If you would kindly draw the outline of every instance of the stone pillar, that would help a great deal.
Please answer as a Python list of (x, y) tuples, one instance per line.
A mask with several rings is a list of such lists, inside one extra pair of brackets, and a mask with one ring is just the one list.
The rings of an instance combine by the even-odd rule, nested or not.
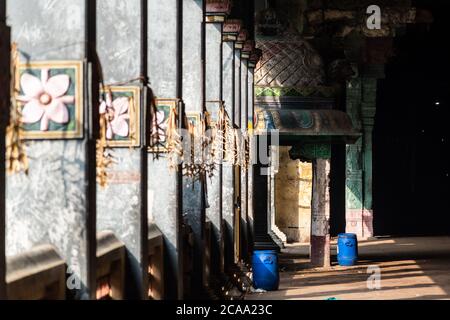
[(255, 152), (254, 148), (254, 144), (255, 138), (253, 134), (253, 125), (254, 103), (254, 66), (250, 67), (250, 65), (248, 69), (247, 94), (247, 124), (249, 136), (249, 143), (250, 161), (247, 173), (247, 224), (248, 234), (249, 254), (253, 250), (252, 246), (253, 240), (253, 230), (254, 226), (253, 221), (254, 217), (253, 208), (253, 165), (252, 156)]
[[(253, 205), (254, 219), (253, 226), (253, 250), (279, 250), (280, 248), (274, 241), (271, 225), (272, 224), (271, 217), (272, 196), (270, 188), (271, 180), (272, 167), (273, 163), (269, 163), (275, 158), (269, 156), (269, 152), (271, 149), (268, 144), (268, 139), (270, 144), (271, 138), (265, 135), (255, 136), (255, 141), (254, 149), (256, 154), (253, 169), (253, 184), (252, 193), (258, 197), (254, 199)], [(276, 145), (277, 141), (273, 144)]]
[[(204, 25), (204, 1), (200, 0), (183, 0), (183, 20), (182, 81), (182, 94), (186, 114), (194, 114), (199, 115), (203, 112), (204, 100), (204, 64), (204, 37), (204, 33), (202, 29)], [(183, 177), (183, 214), (185, 221), (192, 229), (194, 235), (193, 254), (193, 263), (191, 275), (191, 289), (187, 298), (199, 298), (203, 291), (204, 243), (205, 216), (204, 199), (204, 187), (203, 182), (193, 178), (187, 177)]]
[(312, 205), (311, 240), (311, 247), (310, 251), (311, 263), (314, 266), (327, 268), (330, 267), (330, 235), (329, 230), (330, 208), (330, 193), (329, 189), (330, 181), (330, 159), (315, 159), (313, 162), (313, 180)]
[[(240, 177), (240, 216), (241, 232), (242, 258), (247, 261), (249, 257), (248, 254), (248, 234), (247, 217), (248, 213), (247, 209), (248, 197), (248, 168), (244, 166), (241, 166)], [(241, 58), (241, 101), (240, 124), (241, 132), (246, 135), (248, 134), (247, 120), (248, 110), (248, 58)], [(243, 139), (241, 142), (243, 143)]]
[(363, 80), (361, 112), (362, 116), (363, 132), (363, 169), (364, 197), (363, 204), (362, 221), (363, 225), (362, 230), (363, 233), (361, 238), (366, 239), (374, 236), (373, 223), (373, 194), (372, 190), (373, 182), (372, 184), (373, 174), (373, 155), (372, 150), (373, 132), (376, 109), (376, 101), (377, 79), (371, 78), (365, 78)]
[(134, 110), (128, 110), (129, 115), (133, 112), (138, 115), (129, 124), (129, 134), (138, 127), (139, 131), (134, 133), (136, 142), (129, 146), (112, 147), (112, 151), (116, 161), (109, 171), (108, 183), (106, 187), (97, 186), (97, 231), (111, 230), (126, 245), (126, 252), (127, 278), (125, 282), (125, 290), (127, 298), (148, 299), (148, 277), (147, 266), (148, 262), (147, 237), (147, 231), (148, 221), (145, 206), (146, 186), (147, 182), (145, 172), (141, 172), (142, 162), (146, 160), (147, 151), (145, 147), (144, 134), (144, 108), (145, 104), (142, 98), (142, 80), (135, 81), (141, 76), (145, 58), (141, 49), (145, 40), (141, 24), (137, 22), (146, 16), (141, 0), (134, 0), (118, 3), (107, 0), (97, 0), (97, 31), (98, 53), (101, 63), (105, 85), (119, 83), (124, 85), (111, 87), (113, 94), (113, 100), (128, 93), (136, 93), (134, 104), (128, 107)]
[[(10, 81), (10, 31), (5, 22), (6, 14), (6, 1), (2, 0), (0, 3), (0, 137), (5, 137), (6, 127), (9, 121)], [(1, 138), (0, 141), (0, 300), (6, 298), (6, 293), (5, 282), (6, 278), (5, 247), (5, 184), (6, 180), (5, 175), (5, 139)]]
[(240, 128), (241, 126), (241, 115), (242, 109), (241, 92), (242, 88), (241, 81), (242, 74), (241, 73), (241, 49), (234, 47), (234, 62), (235, 66), (234, 77), (234, 113), (234, 125)]
[[(236, 165), (233, 165), (232, 179), (233, 183), (233, 223), (232, 227), (233, 231), (234, 256), (233, 261), (235, 264), (240, 259), (241, 237), (240, 228), (236, 225), (241, 222), (241, 196), (240, 192), (241, 188), (241, 173), (240, 166)], [(241, 49), (234, 46), (234, 64), (235, 68), (234, 73), (234, 99), (233, 122), (232, 122), (237, 129), (241, 128), (242, 107), (241, 92), (242, 88), (241, 75)], [(240, 216), (236, 216), (237, 213)]]
[[(220, 106), (219, 101), (223, 101), (222, 94), (222, 35), (223, 23), (213, 21), (206, 24), (206, 91), (206, 104), (208, 111), (211, 115), (215, 114)], [(224, 271), (224, 247), (222, 221), (222, 164), (218, 164), (213, 177), (207, 180), (207, 204), (206, 215), (211, 222), (212, 226), (211, 262), (212, 274), (217, 275)]]
[[(225, 269), (234, 262), (234, 189), (234, 168), (229, 162), (223, 162), (222, 181), (222, 211), (224, 227), (224, 240), (225, 262)], [(226, 110), (232, 121), (234, 120), (235, 92), (235, 64), (234, 41), (227, 38), (223, 43), (223, 71), (222, 75), (223, 83), (222, 91)]]
[(347, 87), (347, 112), (351, 118), (355, 129), (362, 131), (363, 137), (354, 145), (347, 145), (346, 172), (346, 232), (355, 233), (359, 239), (366, 239), (373, 236), (373, 219), (372, 196), (372, 135), (376, 106), (376, 86), (377, 80), (368, 78), (359, 78), (349, 81)]
[[(73, 101), (67, 98), (65, 107), (76, 112), (69, 114), (63, 128), (66, 132), (62, 135), (54, 129), (56, 125), (50, 119), (48, 131), (42, 129), (46, 124), (44, 116), (35, 123), (36, 127), (24, 129), (29, 139), (26, 143), (26, 151), (29, 161), (29, 175), (22, 173), (9, 176), (7, 180), (7, 256), (15, 255), (30, 249), (34, 246), (46, 243), (54, 245), (68, 266), (68, 282), (76, 299), (94, 299), (96, 290), (95, 272), (96, 250), (96, 162), (95, 147), (98, 134), (98, 85), (94, 54), (95, 46), (95, 1), (73, 0), (62, 0), (50, 3), (46, 0), (9, 0), (7, 4), (7, 15), (12, 29), (12, 40), (18, 43), (21, 62), (29, 63), (22, 72), (29, 73), (28, 68), (35, 68), (42, 79), (50, 79), (56, 73), (64, 72), (71, 80), (64, 94), (74, 97)], [(45, 66), (32, 64), (37, 61), (77, 61), (76, 64), (67, 63), (58, 66), (52, 62)], [(31, 137), (39, 136), (44, 139), (36, 140)], [(76, 114), (81, 115), (76, 110), (85, 115), (75, 118)], [(84, 88), (88, 88), (87, 92), (82, 94)], [(82, 64), (87, 58), (88, 64)]]
[[(163, 234), (164, 238), (166, 256), (165, 267), (165, 291), (167, 299), (184, 299), (183, 276), (183, 265), (182, 261), (183, 255), (181, 205), (180, 179), (177, 171), (169, 169), (167, 158), (163, 157), (156, 159), (149, 154), (148, 165), (148, 199), (149, 221), (154, 221)], [(181, 9), (182, 1), (176, 0), (148, 0), (148, 74), (154, 96), (164, 98), (181, 98), (181, 84), (179, 80), (181, 75), (181, 44), (182, 34), (178, 34), (181, 21)]]

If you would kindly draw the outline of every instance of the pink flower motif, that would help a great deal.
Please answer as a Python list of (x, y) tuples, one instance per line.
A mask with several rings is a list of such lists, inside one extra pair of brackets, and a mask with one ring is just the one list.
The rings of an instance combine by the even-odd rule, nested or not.
[(165, 142), (166, 138), (166, 136), (165, 132), (167, 128), (167, 120), (169, 119), (165, 119), (165, 115), (164, 111), (160, 110), (156, 112), (156, 121), (157, 127), (155, 124), (153, 127), (152, 134), (155, 135), (157, 134), (159, 137), (159, 141), (161, 142)]
[(66, 95), (70, 85), (70, 79), (68, 75), (62, 74), (51, 77), (49, 77), (49, 69), (41, 69), (41, 79), (28, 73), (23, 74), (20, 81), (24, 96), (18, 97), (18, 100), (25, 104), (22, 111), (22, 121), (27, 124), (40, 122), (40, 131), (47, 131), (49, 126), (49, 120), (61, 124), (65, 124), (69, 122), (69, 113), (66, 104), (73, 104), (75, 101), (75, 97)]
[(106, 96), (106, 101), (102, 101), (100, 105), (100, 114), (106, 114), (107, 123), (107, 127), (106, 138), (111, 140), (115, 134), (121, 137), (128, 137), (129, 133), (129, 125), (127, 121), (129, 118), (128, 110), (129, 108), (129, 99), (126, 97), (119, 97), (113, 101), (110, 92)]

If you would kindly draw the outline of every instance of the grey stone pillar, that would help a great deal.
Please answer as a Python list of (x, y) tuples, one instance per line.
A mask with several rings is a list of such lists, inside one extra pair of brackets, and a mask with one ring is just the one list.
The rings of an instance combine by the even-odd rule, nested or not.
[[(216, 113), (220, 105), (217, 101), (222, 101), (222, 34), (223, 24), (219, 22), (212, 22), (206, 24), (206, 94), (206, 104), (208, 111), (211, 115)], [(212, 224), (213, 236), (212, 234), (211, 261), (212, 274), (218, 274), (224, 271), (224, 244), (222, 222), (222, 164), (218, 164), (213, 177), (207, 181), (207, 203), (209, 206), (206, 210), (206, 214)]]
[[(233, 165), (227, 162), (223, 162), (222, 183), (222, 212), (224, 224), (224, 234), (225, 264), (226, 268), (234, 262), (234, 214), (235, 210), (234, 203), (234, 169)], [(230, 118), (234, 118), (235, 94), (235, 62), (234, 41), (223, 41), (223, 98), (226, 110)]]
[(253, 210), (253, 199), (254, 201), (253, 186), (254, 175), (253, 170), (253, 161), (252, 161), (255, 150), (254, 146), (255, 138), (253, 135), (253, 125), (254, 103), (254, 67), (248, 69), (248, 80), (247, 84), (248, 86), (247, 97), (248, 101), (247, 114), (248, 124), (250, 155), (250, 163), (248, 169), (247, 175), (248, 179), (247, 186), (247, 222), (248, 236), (249, 250), (252, 251), (253, 235), (253, 227), (254, 229), (253, 218), (254, 213)]
[[(180, 207), (181, 203), (179, 188), (179, 177), (176, 171), (169, 170), (167, 158), (163, 156), (156, 160), (149, 154), (148, 167), (148, 199), (149, 221), (154, 221), (164, 236), (166, 257), (165, 266), (165, 291), (168, 299), (182, 299), (184, 290), (183, 286), (182, 241), (181, 226), (182, 220)], [(181, 9), (178, 5), (183, 3), (178, 0), (148, 0), (148, 73), (150, 82), (155, 96), (162, 98), (181, 98), (181, 83), (179, 79), (181, 75), (180, 59), (182, 54), (180, 44), (182, 35), (178, 31)]]
[[(248, 224), (247, 226), (248, 216), (247, 206), (248, 200), (248, 167), (241, 166), (240, 183), (240, 200), (241, 228), (242, 259), (248, 260)], [(241, 98), (240, 127), (242, 132), (246, 135), (248, 134), (248, 126), (247, 122), (248, 114), (248, 59), (242, 58), (241, 61)]]
[(242, 109), (241, 92), (242, 88), (241, 79), (242, 76), (241, 71), (241, 49), (234, 48), (234, 61), (235, 65), (234, 78), (234, 100), (235, 98), (234, 107), (234, 125), (240, 128), (241, 126), (241, 115)]
[[(204, 103), (204, 96), (203, 92), (204, 78), (203, 72), (204, 68), (203, 51), (203, 41), (204, 1), (200, 0), (183, 0), (183, 48), (182, 56), (183, 60), (182, 71), (182, 93), (186, 114), (202, 114)], [(187, 177), (183, 177), (183, 213), (185, 220), (192, 228), (194, 235), (193, 268), (191, 275), (191, 291), (188, 298), (197, 298), (202, 294), (203, 290), (204, 246), (204, 241), (203, 237), (205, 226), (204, 191), (204, 185), (202, 181)]]
[[(9, 120), (10, 82), (10, 31), (6, 24), (5, 20), (6, 16), (5, 7), (6, 1), (2, 0), (0, 3), (0, 137), (5, 137), (6, 129)], [(0, 139), (0, 299), (6, 299), (6, 293), (5, 282), (6, 278), (5, 247), (5, 184), (6, 180), (5, 173), (5, 139)]]
[[(101, 62), (105, 84), (123, 83), (123, 86), (137, 89), (140, 94), (134, 104), (134, 112), (139, 114), (139, 125), (140, 131), (134, 134), (139, 137), (140, 144), (132, 147), (113, 147), (112, 151), (116, 162), (109, 171), (108, 185), (104, 188), (97, 186), (97, 231), (111, 230), (125, 244), (127, 255), (126, 265), (127, 275), (125, 283), (125, 291), (128, 298), (148, 299), (148, 285), (147, 214), (144, 209), (146, 193), (142, 193), (142, 185), (147, 183), (145, 173), (141, 171), (142, 161), (146, 161), (146, 152), (143, 139), (144, 117), (144, 108), (145, 104), (142, 98), (142, 81), (130, 81), (140, 77), (145, 58), (141, 49), (145, 39), (140, 21), (146, 16), (141, 6), (142, 0), (131, 0), (118, 3), (107, 0), (97, 0), (97, 30), (98, 54)], [(120, 86), (114, 86), (113, 90)]]
[(311, 235), (311, 246), (310, 250), (311, 264), (318, 267), (324, 267), (326, 268), (330, 266), (330, 235), (329, 230), (330, 208), (330, 193), (329, 188), (330, 176), (330, 159), (315, 159), (313, 162), (312, 212)]
[[(96, 217), (95, 184), (95, 131), (88, 124), (93, 123), (96, 127), (98, 99), (98, 83), (89, 77), (89, 68), (95, 78), (96, 68), (89, 63), (81, 73), (81, 77), (88, 86), (88, 92), (75, 100), (84, 112), (84, 118), (78, 119), (81, 123), (82, 138), (77, 139), (41, 140), (31, 140), (26, 143), (26, 149), (29, 159), (29, 175), (17, 174), (9, 176), (7, 180), (7, 256), (18, 254), (36, 245), (47, 243), (54, 245), (69, 267), (68, 283), (72, 281), (75, 298), (86, 299), (95, 298)], [(8, 21), (12, 29), (12, 39), (19, 44), (21, 62), (57, 60), (93, 61), (93, 52), (95, 48), (94, 19), (95, 1), (73, 0), (63, 0), (51, 2), (44, 0), (13, 0), (7, 1)], [(76, 83), (77, 88), (81, 90), (82, 84)]]

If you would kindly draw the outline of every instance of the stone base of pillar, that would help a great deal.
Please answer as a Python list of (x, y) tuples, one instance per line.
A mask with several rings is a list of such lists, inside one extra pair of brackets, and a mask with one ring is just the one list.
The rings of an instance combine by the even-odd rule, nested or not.
[(346, 217), (346, 233), (352, 233), (356, 234), (359, 240), (366, 240), (374, 236), (373, 229), (373, 210), (363, 209), (355, 209), (351, 210), (347, 210)]
[(330, 257), (330, 235), (322, 236), (316, 236), (312, 235), (311, 238), (310, 257), (312, 266), (316, 267), (320, 267), (327, 268), (331, 266)]

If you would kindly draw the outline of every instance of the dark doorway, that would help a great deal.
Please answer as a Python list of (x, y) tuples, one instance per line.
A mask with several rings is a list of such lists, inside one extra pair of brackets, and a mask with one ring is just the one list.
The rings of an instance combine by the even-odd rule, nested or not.
[(450, 234), (450, 214), (449, 205), (450, 187), (449, 166), (450, 160), (448, 155), (449, 143), (450, 74), (449, 23), (450, 1), (428, 0), (413, 3), (417, 8), (426, 8), (432, 11), (434, 18), (433, 25), (410, 25), (404, 30), (404, 34), (395, 39), (396, 55), (386, 67), (386, 78), (379, 83), (376, 121), (374, 131), (374, 176), (373, 180), (374, 202), (374, 230), (376, 235), (435, 235)]

